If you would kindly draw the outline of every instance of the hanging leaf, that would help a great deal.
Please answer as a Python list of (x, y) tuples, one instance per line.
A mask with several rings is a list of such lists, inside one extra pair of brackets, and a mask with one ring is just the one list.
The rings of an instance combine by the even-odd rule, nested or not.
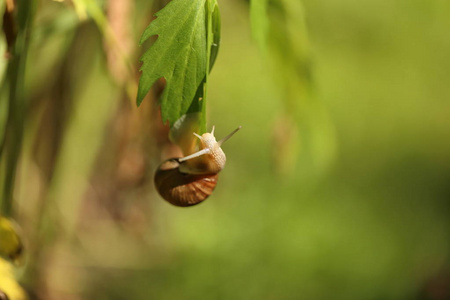
[[(171, 126), (182, 116), (189, 112), (201, 112), (200, 129), (205, 127), (205, 85), (207, 81), (207, 70), (211, 67), (217, 53), (219, 36), (217, 30), (220, 19), (218, 12), (213, 12), (217, 7), (216, 1), (208, 0), (174, 0), (156, 14), (156, 19), (146, 28), (140, 41), (141, 45), (151, 37), (157, 35), (157, 40), (144, 54), (141, 58), (143, 64), (141, 69), (142, 73), (139, 84), (137, 99), (137, 104), (140, 104), (156, 80), (162, 77), (166, 79), (166, 86), (161, 99), (161, 109), (163, 121), (168, 120)], [(214, 46), (213, 56), (211, 52), (211, 46)], [(216, 24), (208, 24), (216, 19)]]
[(208, 12), (211, 17), (207, 24), (212, 24), (208, 32), (208, 44), (210, 51), (209, 67), (209, 71), (211, 71), (217, 57), (220, 45), (220, 39), (221, 23), (220, 12), (218, 6), (217, 1), (213, 0), (214, 1), (208, 1), (209, 7)]
[[(271, 73), (276, 74), (274, 78), (281, 90), (284, 109), (278, 120), (274, 132), (279, 136), (278, 131), (284, 130), (282, 136), (284, 147), (274, 147), (274, 158), (283, 159), (284, 163), (276, 160), (275, 165), (280, 167), (280, 172), (290, 171), (282, 165), (295, 165), (295, 160), (300, 157), (306, 157), (295, 152), (296, 150), (310, 153), (311, 157), (310, 161), (314, 164), (317, 171), (325, 170), (332, 164), (335, 154), (336, 145), (334, 128), (324, 105), (314, 94), (312, 70), (312, 62), (310, 45), (302, 1), (282, 0), (250, 0), (250, 15), (253, 37), (272, 68)], [(287, 125), (296, 126), (287, 132), (283, 128)], [(298, 140), (301, 139), (303, 146), (298, 148)], [(289, 120), (295, 121), (291, 125)]]

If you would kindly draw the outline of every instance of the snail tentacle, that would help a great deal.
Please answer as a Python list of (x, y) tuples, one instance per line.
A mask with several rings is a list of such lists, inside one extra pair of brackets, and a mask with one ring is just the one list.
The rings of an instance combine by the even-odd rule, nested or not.
[(179, 162), (182, 162), (193, 158), (198, 157), (200, 156), (211, 152), (209, 148), (205, 148), (197, 152), (185, 157), (181, 158), (178, 159)]

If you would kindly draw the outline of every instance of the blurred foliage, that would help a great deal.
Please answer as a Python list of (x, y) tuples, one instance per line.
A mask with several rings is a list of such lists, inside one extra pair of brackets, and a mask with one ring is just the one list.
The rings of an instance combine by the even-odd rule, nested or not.
[[(11, 267), (9, 263), (0, 258), (0, 295), (0, 299), (19, 300), (23, 300), (27, 299), (25, 292), (22, 288), (16, 281)], [(4, 298), (5, 296), (9, 298)]]
[[(197, 208), (181, 209), (167, 204), (153, 191), (152, 176), (160, 161), (181, 151), (168, 140), (169, 128), (163, 125), (157, 102), (165, 86), (158, 81), (139, 108), (135, 107), (141, 50), (136, 46), (151, 17), (169, 1), (80, 1), (39, 1), (33, 22), (23, 83), (23, 136), (12, 200), (12, 215), (23, 229), (28, 257), (24, 268), (13, 272), (10, 264), (0, 261), (0, 289), (16, 300), (24, 296), (13, 275), (30, 291), (30, 298), (51, 299), (369, 299), (448, 299), (450, 294), (450, 155), (450, 113), (448, 75), (450, 67), (450, 2), (441, 0), (357, 1), (267, 0), (267, 52), (261, 50), (251, 36), (249, 2), (241, 0), (219, 1), (222, 24), (220, 53), (209, 78), (207, 115), (219, 138), (240, 124), (244, 129), (223, 147), (229, 159), (213, 195)], [(10, 91), (6, 81), (3, 77), (0, 93), (0, 142), (7, 122)], [(0, 182), (5, 184), (6, 157), (1, 155)], [(1, 56), (0, 71), (11, 65), (11, 58)], [(10, 49), (4, 33), (0, 34), (0, 49)], [(89, 12), (87, 3), (94, 5), (96, 13)]]
[(17, 262), (20, 260), (23, 248), (23, 244), (19, 235), (18, 228), (16, 224), (4, 217), (0, 217), (0, 257), (2, 257)]

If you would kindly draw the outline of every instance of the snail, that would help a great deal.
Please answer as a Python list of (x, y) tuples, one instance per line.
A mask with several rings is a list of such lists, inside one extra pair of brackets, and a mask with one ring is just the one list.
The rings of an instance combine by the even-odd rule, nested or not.
[(201, 136), (196, 133), (192, 133), (200, 139), (201, 149), (193, 154), (180, 158), (172, 158), (165, 161), (160, 165), (156, 172), (154, 179), (155, 185), (159, 193), (165, 200), (174, 205), (184, 207), (198, 204), (208, 198), (215, 188), (218, 178), (218, 173), (224, 168), (226, 160), (225, 154), (221, 148), (221, 145), (239, 130), (240, 126), (224, 138), (218, 141), (214, 136), (214, 125), (210, 133), (205, 133)]

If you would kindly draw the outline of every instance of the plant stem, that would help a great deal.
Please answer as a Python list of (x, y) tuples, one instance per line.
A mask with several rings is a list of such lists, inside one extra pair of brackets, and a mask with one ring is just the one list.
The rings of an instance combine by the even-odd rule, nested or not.
[(27, 0), (20, 0), (17, 4), (17, 17), (18, 29), (17, 36), (12, 51), (12, 59), (8, 66), (7, 72), (9, 87), (9, 105), (8, 118), (6, 128), (5, 144), (6, 166), (5, 180), (3, 188), (2, 201), (0, 213), (6, 216), (11, 216), (12, 212), (13, 196), (15, 181), (17, 170), (17, 165), (21, 151), (24, 125), (25, 121), (25, 98), (24, 85), (25, 69), (29, 44), (29, 39), (34, 9), (36, 2)]

